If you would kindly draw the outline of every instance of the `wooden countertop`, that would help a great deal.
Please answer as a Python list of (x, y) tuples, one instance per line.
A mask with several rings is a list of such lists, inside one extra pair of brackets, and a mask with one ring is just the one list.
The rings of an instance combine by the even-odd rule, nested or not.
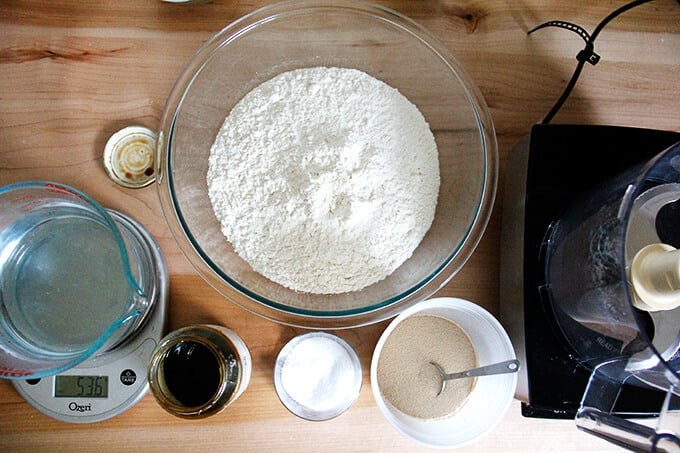
[[(7, 380), (0, 382), (0, 451), (90, 450), (105, 451), (259, 450), (410, 451), (420, 448), (394, 431), (381, 416), (371, 394), (368, 373), (372, 349), (386, 323), (338, 332), (359, 352), (364, 369), (364, 383), (359, 400), (349, 411), (332, 421), (311, 423), (294, 417), (279, 403), (273, 387), (272, 371), (276, 355), (285, 342), (303, 330), (270, 323), (227, 302), (198, 277), (176, 246), (163, 219), (155, 187), (135, 190), (121, 188), (108, 179), (101, 164), (105, 140), (120, 127), (135, 123), (156, 129), (169, 91), (188, 59), (204, 41), (231, 21), (269, 2), (218, 0), (178, 6), (154, 0), (67, 0), (4, 0), (0, 6), (0, 185), (31, 179), (48, 179), (68, 184), (85, 191), (106, 206), (129, 213), (145, 225), (157, 239), (169, 263), (171, 284), (169, 330), (200, 322), (216, 322), (234, 328), (253, 351), (254, 369), (250, 387), (234, 405), (216, 416), (200, 421), (184, 421), (164, 413), (150, 394), (128, 412), (107, 421), (86, 426), (61, 423), (40, 414), (22, 400)], [(472, 300), (499, 314), (499, 257), (502, 198), (505, 179), (519, 176), (503, 172), (510, 148), (551, 108), (570, 76), (583, 43), (578, 36), (565, 30), (547, 29), (528, 37), (526, 31), (552, 18), (573, 22), (592, 32), (598, 22), (625, 1), (525, 0), (520, 2), (448, 0), (430, 1), (393, 0), (378, 2), (416, 19), (446, 44), (470, 71), (491, 109), (499, 140), (501, 180), (494, 214), (482, 242), (468, 264), (439, 294)], [(597, 40), (595, 50), (603, 59), (597, 66), (587, 65), (577, 87), (554, 123), (606, 124), (680, 130), (680, 4), (674, 0), (658, 0), (629, 12), (612, 22)], [(520, 415), (519, 402), (515, 401), (498, 427), (485, 438), (461, 451), (616, 450), (612, 445), (578, 431), (573, 422), (526, 419)]]

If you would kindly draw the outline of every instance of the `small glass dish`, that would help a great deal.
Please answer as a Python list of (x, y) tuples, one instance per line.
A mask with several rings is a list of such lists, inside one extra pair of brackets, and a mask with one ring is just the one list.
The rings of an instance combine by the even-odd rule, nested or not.
[(277, 357), (274, 372), (274, 381), (277, 394), (283, 405), (292, 413), (303, 419), (311, 421), (322, 421), (335, 418), (350, 408), (359, 396), (363, 378), (361, 363), (354, 349), (340, 337), (324, 332), (312, 332), (295, 337), (284, 346)]

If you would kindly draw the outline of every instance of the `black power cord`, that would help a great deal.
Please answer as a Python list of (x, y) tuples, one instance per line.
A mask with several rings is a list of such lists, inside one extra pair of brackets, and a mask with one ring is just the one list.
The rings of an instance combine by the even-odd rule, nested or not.
[(580, 51), (577, 56), (578, 63), (572, 76), (560, 97), (542, 121), (542, 124), (548, 124), (559, 110), (567, 99), (573, 90), (586, 62), (594, 65), (598, 63), (600, 58), (594, 51), (594, 41), (607, 24), (620, 15), (625, 12), (653, 0), (634, 0), (612, 12), (599, 23), (591, 35), (581, 27), (572, 23), (561, 21), (549, 21), (534, 28), (527, 33), (530, 34), (540, 29), (548, 27), (557, 27), (566, 29), (574, 32), (580, 35), (584, 40), (586, 44), (583, 50)]

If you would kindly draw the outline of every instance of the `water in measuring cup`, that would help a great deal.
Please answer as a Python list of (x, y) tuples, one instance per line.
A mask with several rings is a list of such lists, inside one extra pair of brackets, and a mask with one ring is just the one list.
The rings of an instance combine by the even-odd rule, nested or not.
[(27, 230), (19, 227), (4, 232), (0, 254), (1, 275), (0, 290), (7, 317), (7, 329), (12, 337), (34, 352), (49, 355), (68, 354), (86, 350), (101, 336), (112, 323), (128, 311), (136, 294), (126, 278), (118, 244), (108, 226), (98, 219), (92, 218), (81, 208), (62, 209)]

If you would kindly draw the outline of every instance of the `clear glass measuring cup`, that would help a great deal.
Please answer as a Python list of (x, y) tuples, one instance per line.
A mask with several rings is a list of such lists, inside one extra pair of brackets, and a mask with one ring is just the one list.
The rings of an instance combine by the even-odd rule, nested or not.
[(91, 198), (76, 189), (56, 183), (39, 181), (18, 183), (0, 188), (0, 377), (12, 379), (36, 378), (59, 373), (76, 365), (97, 352), (106, 350), (126, 338), (136, 323), (132, 322), (144, 312), (148, 302), (130, 267), (128, 245), (107, 211)]

